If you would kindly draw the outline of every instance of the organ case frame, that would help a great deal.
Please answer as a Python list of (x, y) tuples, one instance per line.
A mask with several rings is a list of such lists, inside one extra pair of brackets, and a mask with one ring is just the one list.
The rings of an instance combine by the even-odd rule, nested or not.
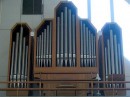
[[(102, 70), (103, 78), (102, 80), (104, 81), (108, 80), (109, 81), (125, 81), (125, 75), (124, 64), (123, 49), (122, 37), (122, 33), (121, 29), (117, 23), (111, 22), (113, 23), (107, 23), (103, 26), (102, 30), (102, 34), (100, 42), (101, 42), (102, 54), (102, 68), (103, 66)], [(104, 51), (105, 47), (106, 43), (105, 44), (106, 39), (110, 39), (110, 30), (112, 30), (113, 38), (115, 34), (117, 37), (117, 43), (121, 44), (120, 45), (121, 55), (121, 66), (122, 64), (121, 70), (122, 70), (121, 74), (110, 74), (107, 75), (107, 80), (106, 77), (106, 72), (105, 57), (105, 49)], [(104, 91), (106, 95), (121, 95), (119, 96), (123, 95), (123, 97), (126, 93), (126, 92), (124, 89), (123, 91), (119, 90), (115, 91), (111, 90), (106, 90)], [(102, 85), (104, 86), (102, 87), (107, 88), (105, 84)], [(112, 66), (111, 68), (111, 73), (113, 73)], [(125, 88), (125, 84), (123, 84), (123, 88)], [(116, 70), (115, 70), (115, 73), (118, 71)], [(116, 49), (114, 47), (112, 48)], [(114, 37), (113, 40), (114, 42)], [(119, 62), (118, 65), (119, 67)], [(114, 44), (112, 45), (114, 46)], [(115, 65), (115, 61), (114, 64)], [(115, 68), (115, 66), (113, 67)]]
[[(27, 68), (28, 72), (27, 70), (27, 80), (25, 81), (29, 81), (30, 79), (30, 58), (31, 44), (31, 38), (30, 34), (31, 36), (30, 32), (31, 34), (31, 29), (28, 25), (27, 23), (17, 23), (12, 27), (10, 35), (10, 41), (9, 52), (9, 56), (8, 60), (9, 58), (8, 63), (8, 80), (10, 83), (10, 78), (11, 66), (12, 50), (12, 47), (14, 38), (16, 38), (16, 35), (13, 35), (18, 32), (20, 33), (20, 29), (22, 25), (23, 29), (23, 34), (26, 38), (27, 37), (25, 41), (25, 48), (27, 43), (28, 48), (28, 52), (27, 59), (28, 60), (27, 65), (28, 65)], [(22, 91), (16, 90), (18, 91), (6, 91), (6, 95), (11, 96), (27, 96), (28, 95), (28, 91)], [(29, 86), (30, 85), (26, 84), (27, 85), (26, 88), (29, 87)], [(9, 87), (10, 84), (7, 86)], [(24, 32), (25, 31), (27, 32)], [(18, 66), (18, 63), (17, 64)]]
[[(47, 86), (49, 88), (53, 88), (59, 86), (61, 84), (68, 84), (67, 81), (68, 80), (75, 81), (75, 80), (79, 81), (86, 80), (93, 80), (94, 77), (95, 79), (97, 72), (98, 74), (98, 56), (97, 47), (98, 49), (97, 40), (97, 35), (95, 27), (93, 26), (89, 20), (82, 20), (85, 21), (90, 26), (91, 26), (94, 31), (96, 39), (96, 66), (94, 67), (81, 67), (80, 64), (80, 21), (83, 19), (80, 19), (77, 15), (77, 10), (73, 3), (71, 2), (61, 1), (56, 7), (54, 13), (54, 19), (47, 19), (43, 20), (39, 26), (38, 27), (35, 34), (34, 55), (34, 78), (42, 81), (46, 80), (51, 81), (64, 81), (57, 84), (55, 83), (52, 85)], [(75, 10), (75, 14), (74, 12), (76, 19), (76, 25), (75, 23), (76, 31), (76, 62), (76, 66), (74, 67), (58, 67), (56, 63), (57, 58), (56, 60), (57, 53), (56, 55), (57, 49), (57, 42), (56, 44), (57, 38), (56, 21), (57, 15), (57, 11), (60, 7), (63, 8), (64, 6), (65, 5), (71, 7), (69, 8)], [(37, 37), (38, 30), (42, 28), (46, 20), (47, 21), (50, 20), (53, 22), (52, 27), (52, 60), (52, 66), (50, 67), (36, 67), (36, 46), (37, 41), (36, 37)], [(80, 84), (80, 82), (77, 86), (77, 88), (82, 88), (86, 86), (86, 84)], [(72, 81), (71, 83), (68, 83), (73, 85)]]

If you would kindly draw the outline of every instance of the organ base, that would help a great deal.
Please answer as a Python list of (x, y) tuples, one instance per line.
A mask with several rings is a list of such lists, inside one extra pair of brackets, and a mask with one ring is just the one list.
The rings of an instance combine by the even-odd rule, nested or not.
[(6, 94), (6, 96), (28, 96), (28, 91), (7, 91)]

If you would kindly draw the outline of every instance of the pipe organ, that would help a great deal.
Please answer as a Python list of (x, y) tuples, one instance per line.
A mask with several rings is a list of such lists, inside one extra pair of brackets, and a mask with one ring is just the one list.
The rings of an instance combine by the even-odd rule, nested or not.
[(83, 67), (95, 67), (96, 65), (96, 30), (90, 25), (88, 21), (84, 20), (81, 20), (80, 23), (80, 49), (81, 47), (80, 54), (80, 66)]
[[(86, 80), (92, 80), (95, 78), (98, 71), (97, 51), (97, 35), (95, 27), (93, 26), (89, 20), (84, 20), (80, 19), (77, 15), (77, 11), (76, 7), (71, 3), (73, 2), (60, 2), (62, 3), (58, 4), (54, 11), (55, 13), (54, 19), (45, 19), (38, 27), (36, 31), (35, 37), (34, 56), (34, 77), (36, 80), (45, 81), (43, 80), (52, 81), (64, 81), (62, 82), (51, 84), (44, 84), (41, 86), (48, 88), (56, 88), (60, 87), (63, 88), (70, 87), (71, 89), (71, 86), (76, 89), (84, 87), (89, 87), (89, 84), (82, 83), (78, 83), (76, 84), (72, 82), (76, 80), (79, 81)], [(56, 94), (52, 91), (48, 92), (43, 91), (45, 95), (67, 95), (75, 95), (74, 91), (60, 91)], [(76, 95), (85, 95), (89, 92), (87, 91), (84, 91), (80, 92), (76, 92)], [(66, 82), (68, 81), (73, 81), (71, 82)], [(84, 25), (83, 27), (81, 26)]]
[[(97, 31), (90, 21), (86, 19), (82, 19), (77, 16), (77, 9), (72, 2), (62, 1), (56, 7), (54, 11), (54, 19), (44, 19), (41, 23), (36, 29), (35, 36), (33, 41), (30, 36), (30, 29), (26, 23), (17, 23), (13, 28), (11, 32), (10, 38), (9, 59), (9, 67), (8, 80), (11, 84), (8, 84), (8, 88), (16, 88), (14, 89), (21, 88), (29, 88), (30, 85), (22, 82), (30, 81), (30, 76), (33, 76), (33, 81), (37, 81), (42, 82), (46, 81), (51, 82), (51, 81), (55, 83), (38, 84), (38, 87), (42, 88), (51, 89), (57, 89), (57, 91), (44, 91), (40, 90), (39, 93), (40, 96), (44, 95), (47, 96), (68, 96), (66, 95), (73, 96), (75, 95), (80, 96), (86, 96), (87, 94), (94, 95), (94, 90), (89, 90), (86, 88), (97, 88), (96, 83), (91, 83), (91, 81), (96, 81), (96, 76), (99, 71), (102, 82), (103, 81), (125, 81), (124, 67), (123, 56), (122, 39), (122, 35), (120, 27), (115, 23), (107, 23), (102, 29), (102, 36), (97, 41)], [(118, 83), (113, 84), (111, 83), (105, 83), (105, 82), (97, 86), (105, 88), (103, 91), (105, 95), (125, 95), (126, 90), (117, 90), (116, 92), (112, 90), (107, 90), (107, 88), (124, 88), (126, 84)], [(7, 91), (7, 95), (12, 96), (27, 96), (29, 91)], [(75, 81), (90, 81), (90, 83), (75, 83)], [(68, 88), (74, 90), (69, 91)], [(60, 81), (56, 84), (55, 81)], [(66, 88), (66, 91), (61, 90)], [(83, 92), (82, 89), (87, 89)], [(34, 41), (34, 46), (33, 44)], [(32, 69), (34, 70), (29, 70)]]
[[(106, 23), (102, 29), (102, 34), (100, 41), (102, 45), (102, 60), (103, 58), (102, 62), (103, 68), (101, 69), (103, 69), (101, 73), (104, 75), (102, 76), (104, 81), (125, 81), (124, 67), (123, 56), (122, 39), (122, 35), (121, 28), (115, 23)], [(117, 84), (105, 84), (104, 87), (109, 88), (124, 88), (125, 86), (125, 84), (120, 84), (121, 83)], [(114, 93), (110, 91), (105, 91), (106, 95), (125, 95), (125, 91), (117, 91), (117, 93)], [(114, 94), (111, 94), (112, 93)]]
[(51, 50), (52, 46), (51, 48), (52, 42), (52, 34), (51, 36), (52, 32), (52, 21), (48, 20), (47, 22), (46, 20), (40, 29), (38, 29), (38, 33), (36, 33), (36, 63), (37, 67), (51, 67), (52, 65), (52, 48)]
[[(30, 60), (30, 29), (27, 24), (23, 23), (17, 23), (13, 28), (11, 33), (10, 42), (9, 60), (9, 78), (8, 78), (10, 82), (14, 82), (8, 85), (9, 88), (26, 88), (29, 86), (25, 83), (21, 83), (24, 82), (25, 82), (29, 80), (29, 72), (30, 68), (29, 70)], [(8, 91), (7, 94), (8, 95), (16, 95), (16, 91), (12, 92)], [(29, 93), (25, 92), (24, 92), (26, 96)], [(23, 91), (22, 91), (17, 94), (19, 94), (23, 93)]]
[(69, 6), (65, 5), (64, 6), (58, 9), (56, 13), (56, 38), (57, 52), (56, 50), (57, 54), (57, 66), (60, 67), (75, 67), (76, 65), (76, 15), (75, 11), (72, 10)]

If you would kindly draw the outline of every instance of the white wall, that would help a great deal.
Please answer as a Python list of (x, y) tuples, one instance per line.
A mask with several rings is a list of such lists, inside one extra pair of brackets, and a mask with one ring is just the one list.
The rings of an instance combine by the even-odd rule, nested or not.
[[(20, 9), (21, 4), (21, 0), (0, 0), (0, 81), (5, 81), (7, 80), (8, 66), (8, 58), (10, 38), (10, 30), (15, 24), (16, 23), (21, 21), (23, 22), (27, 22), (29, 26), (30, 26), (33, 31), (35, 31), (36, 27), (39, 25), (42, 20), (42, 15), (21, 15), (21, 7)], [(61, 1), (66, 1), (64, 0), (43, 0), (44, 2), (44, 15), (43, 13), (44, 18), (53, 18), (54, 16), (54, 9), (57, 4)], [(5, 95), (5, 92), (0, 92), (0, 96)], [(2, 87), (7, 87), (4, 85), (0, 85), (0, 89)]]

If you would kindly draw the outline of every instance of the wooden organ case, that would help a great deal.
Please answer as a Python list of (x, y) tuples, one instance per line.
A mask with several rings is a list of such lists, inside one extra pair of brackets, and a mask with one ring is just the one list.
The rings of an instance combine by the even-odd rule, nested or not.
[[(50, 88), (74, 88), (76, 89), (81, 88), (85, 88), (89, 87), (89, 84), (83, 83), (75, 83), (75, 81), (84, 81), (93, 80), (98, 72), (97, 41), (97, 35), (95, 27), (93, 26), (89, 20), (84, 20), (80, 19), (77, 15), (77, 10), (73, 3), (64, 1), (59, 3), (55, 9), (55, 14), (54, 19), (47, 19), (42, 22), (38, 27), (35, 34), (34, 55), (34, 76), (35, 80), (48, 81), (62, 81), (58, 83), (47, 83), (42, 85), (43, 87)], [(84, 91), (76, 91), (65, 90), (67, 91), (62, 91), (58, 90), (57, 93), (56, 93), (52, 91), (44, 91), (44, 95), (50, 95), (48, 96), (55, 95), (59, 95), (57, 96), (64, 95), (87, 95), (88, 90)]]
[[(8, 77), (8, 81), (12, 83), (8, 84), (8, 88), (10, 88), (13, 90), (11, 91), (7, 91), (7, 96), (28, 96), (28, 91), (21, 91), (17, 90), (17, 88), (26, 88), (30, 87), (25, 83), (21, 83), (24, 82), (29, 81), (30, 75), (29, 77), (30, 69), (30, 52), (31, 44), (30, 46), (31, 42), (30, 33), (31, 31), (29, 26), (25, 23), (16, 23), (16, 25), (12, 28), (10, 36), (10, 40), (9, 55), (8, 70), (9, 68)], [(15, 89), (16, 88), (16, 91), (12, 89)]]
[[(106, 23), (102, 29), (102, 36), (100, 36), (99, 43), (99, 50), (102, 50), (98, 52), (100, 52), (101, 57), (99, 57), (99, 62), (100, 66), (99, 66), (100, 68), (99, 69), (101, 77), (103, 81), (125, 81), (124, 64), (123, 50), (122, 39), (122, 33), (121, 28), (117, 25), (119, 24), (113, 23)], [(113, 88), (113, 90), (104, 90), (104, 94), (108, 96), (113, 95), (123, 96), (127, 93), (126, 92), (125, 90), (114, 90), (114, 88), (125, 88), (125, 84), (123, 83), (118, 83), (112, 84), (108, 83), (110, 84), (104, 84), (103, 87), (106, 88)]]

